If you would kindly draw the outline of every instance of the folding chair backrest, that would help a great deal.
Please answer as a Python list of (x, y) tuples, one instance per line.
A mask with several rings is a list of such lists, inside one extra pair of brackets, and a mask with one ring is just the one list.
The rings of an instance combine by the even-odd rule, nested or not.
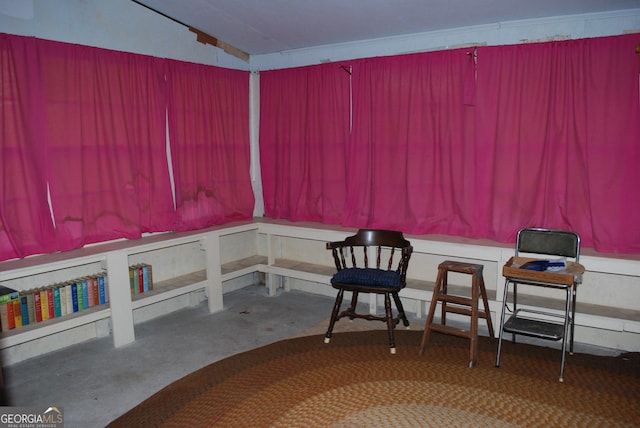
[(520, 253), (542, 254), (546, 255), (572, 258), (579, 263), (580, 243), (580, 239), (578, 234), (574, 232), (560, 230), (536, 228), (524, 228), (518, 232), (516, 248), (516, 256)]

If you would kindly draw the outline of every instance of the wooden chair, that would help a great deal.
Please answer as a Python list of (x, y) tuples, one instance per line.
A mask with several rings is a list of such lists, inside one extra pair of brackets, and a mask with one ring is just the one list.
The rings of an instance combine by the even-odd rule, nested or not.
[[(398, 294), (406, 285), (406, 273), (413, 248), (400, 231), (360, 229), (357, 234), (338, 242), (329, 242), (326, 246), (332, 253), (337, 270), (331, 281), (331, 285), (338, 290), (328, 329), (325, 336), (325, 344), (330, 342), (335, 322), (344, 317), (383, 321), (387, 324), (389, 347), (392, 354), (396, 353), (394, 333), (395, 326), (402, 320), (406, 328), (410, 327)], [(372, 293), (384, 295), (385, 315), (363, 314), (356, 311), (359, 293)], [(350, 306), (345, 311), (340, 311), (345, 290), (352, 293)], [(391, 297), (394, 300), (398, 314), (394, 318), (391, 305)]]

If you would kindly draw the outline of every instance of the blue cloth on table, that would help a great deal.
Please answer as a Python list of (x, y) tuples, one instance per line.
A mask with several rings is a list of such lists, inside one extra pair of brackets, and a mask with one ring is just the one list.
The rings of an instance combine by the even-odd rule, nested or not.
[(341, 283), (361, 285), (389, 287), (400, 287), (400, 271), (384, 270), (373, 268), (348, 268), (338, 271), (332, 278), (330, 283)]

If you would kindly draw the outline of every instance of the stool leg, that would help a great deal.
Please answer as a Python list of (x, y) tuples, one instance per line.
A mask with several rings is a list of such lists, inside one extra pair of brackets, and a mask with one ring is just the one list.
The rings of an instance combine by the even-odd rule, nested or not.
[(491, 315), (489, 307), (487, 294), (485, 284), (482, 276), (480, 279), (480, 290), (483, 302), (485, 314), (486, 314), (486, 319), (489, 335), (492, 339), (494, 336), (494, 331), (492, 323)]
[(477, 346), (478, 340), (477, 336), (478, 326), (478, 309), (479, 291), (480, 285), (477, 273), (472, 274), (471, 307), (471, 317), (470, 346), (470, 356), (469, 367), (472, 368), (476, 365), (477, 359)]
[(437, 277), (427, 318), (425, 325), (423, 336), (421, 342), (419, 351), (419, 355), (422, 355), (426, 346), (428, 340), (431, 324), (432, 324), (436, 308), (439, 294), (443, 281), (443, 271), (439, 269)]
[[(441, 282), (442, 283), (441, 288), (440, 295), (447, 295), (448, 291), (448, 270), (439, 268), (438, 276), (440, 277), (442, 271)], [(441, 302), (441, 318), (440, 325), (446, 325), (447, 302), (443, 299)]]

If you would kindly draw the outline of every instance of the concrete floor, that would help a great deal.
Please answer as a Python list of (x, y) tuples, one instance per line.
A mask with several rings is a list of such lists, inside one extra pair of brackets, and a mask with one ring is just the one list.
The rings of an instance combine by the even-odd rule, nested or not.
[(333, 299), (301, 292), (280, 292), (277, 297), (268, 297), (264, 286), (251, 286), (224, 295), (225, 311), (209, 314), (206, 302), (194, 307), (181, 310), (135, 326), (136, 342), (114, 349), (111, 337), (92, 340), (3, 368), (7, 406), (56, 406), (64, 408), (65, 428), (83, 427), (102, 427), (170, 383), (204, 366), (232, 355), (297, 335), (327, 318), (330, 314)]
[[(97, 339), (24, 361), (4, 368), (5, 393), (8, 406), (56, 406), (64, 408), (65, 428), (102, 427), (170, 383), (200, 368), (234, 354), (298, 335), (328, 319), (333, 305), (333, 298), (301, 292), (279, 292), (278, 297), (268, 297), (265, 286), (250, 286), (224, 295), (225, 311), (209, 314), (206, 302), (191, 308), (184, 309), (135, 326), (136, 342), (114, 349), (111, 337)], [(412, 329), (423, 329), (425, 322), (408, 313)], [(608, 354), (611, 350), (585, 349), (576, 344), (576, 351)], [(375, 328), (385, 328), (383, 323), (374, 323)], [(315, 331), (324, 334), (324, 326)], [(336, 332), (341, 331), (340, 322), (336, 326)], [(481, 329), (480, 334), (487, 334)]]

